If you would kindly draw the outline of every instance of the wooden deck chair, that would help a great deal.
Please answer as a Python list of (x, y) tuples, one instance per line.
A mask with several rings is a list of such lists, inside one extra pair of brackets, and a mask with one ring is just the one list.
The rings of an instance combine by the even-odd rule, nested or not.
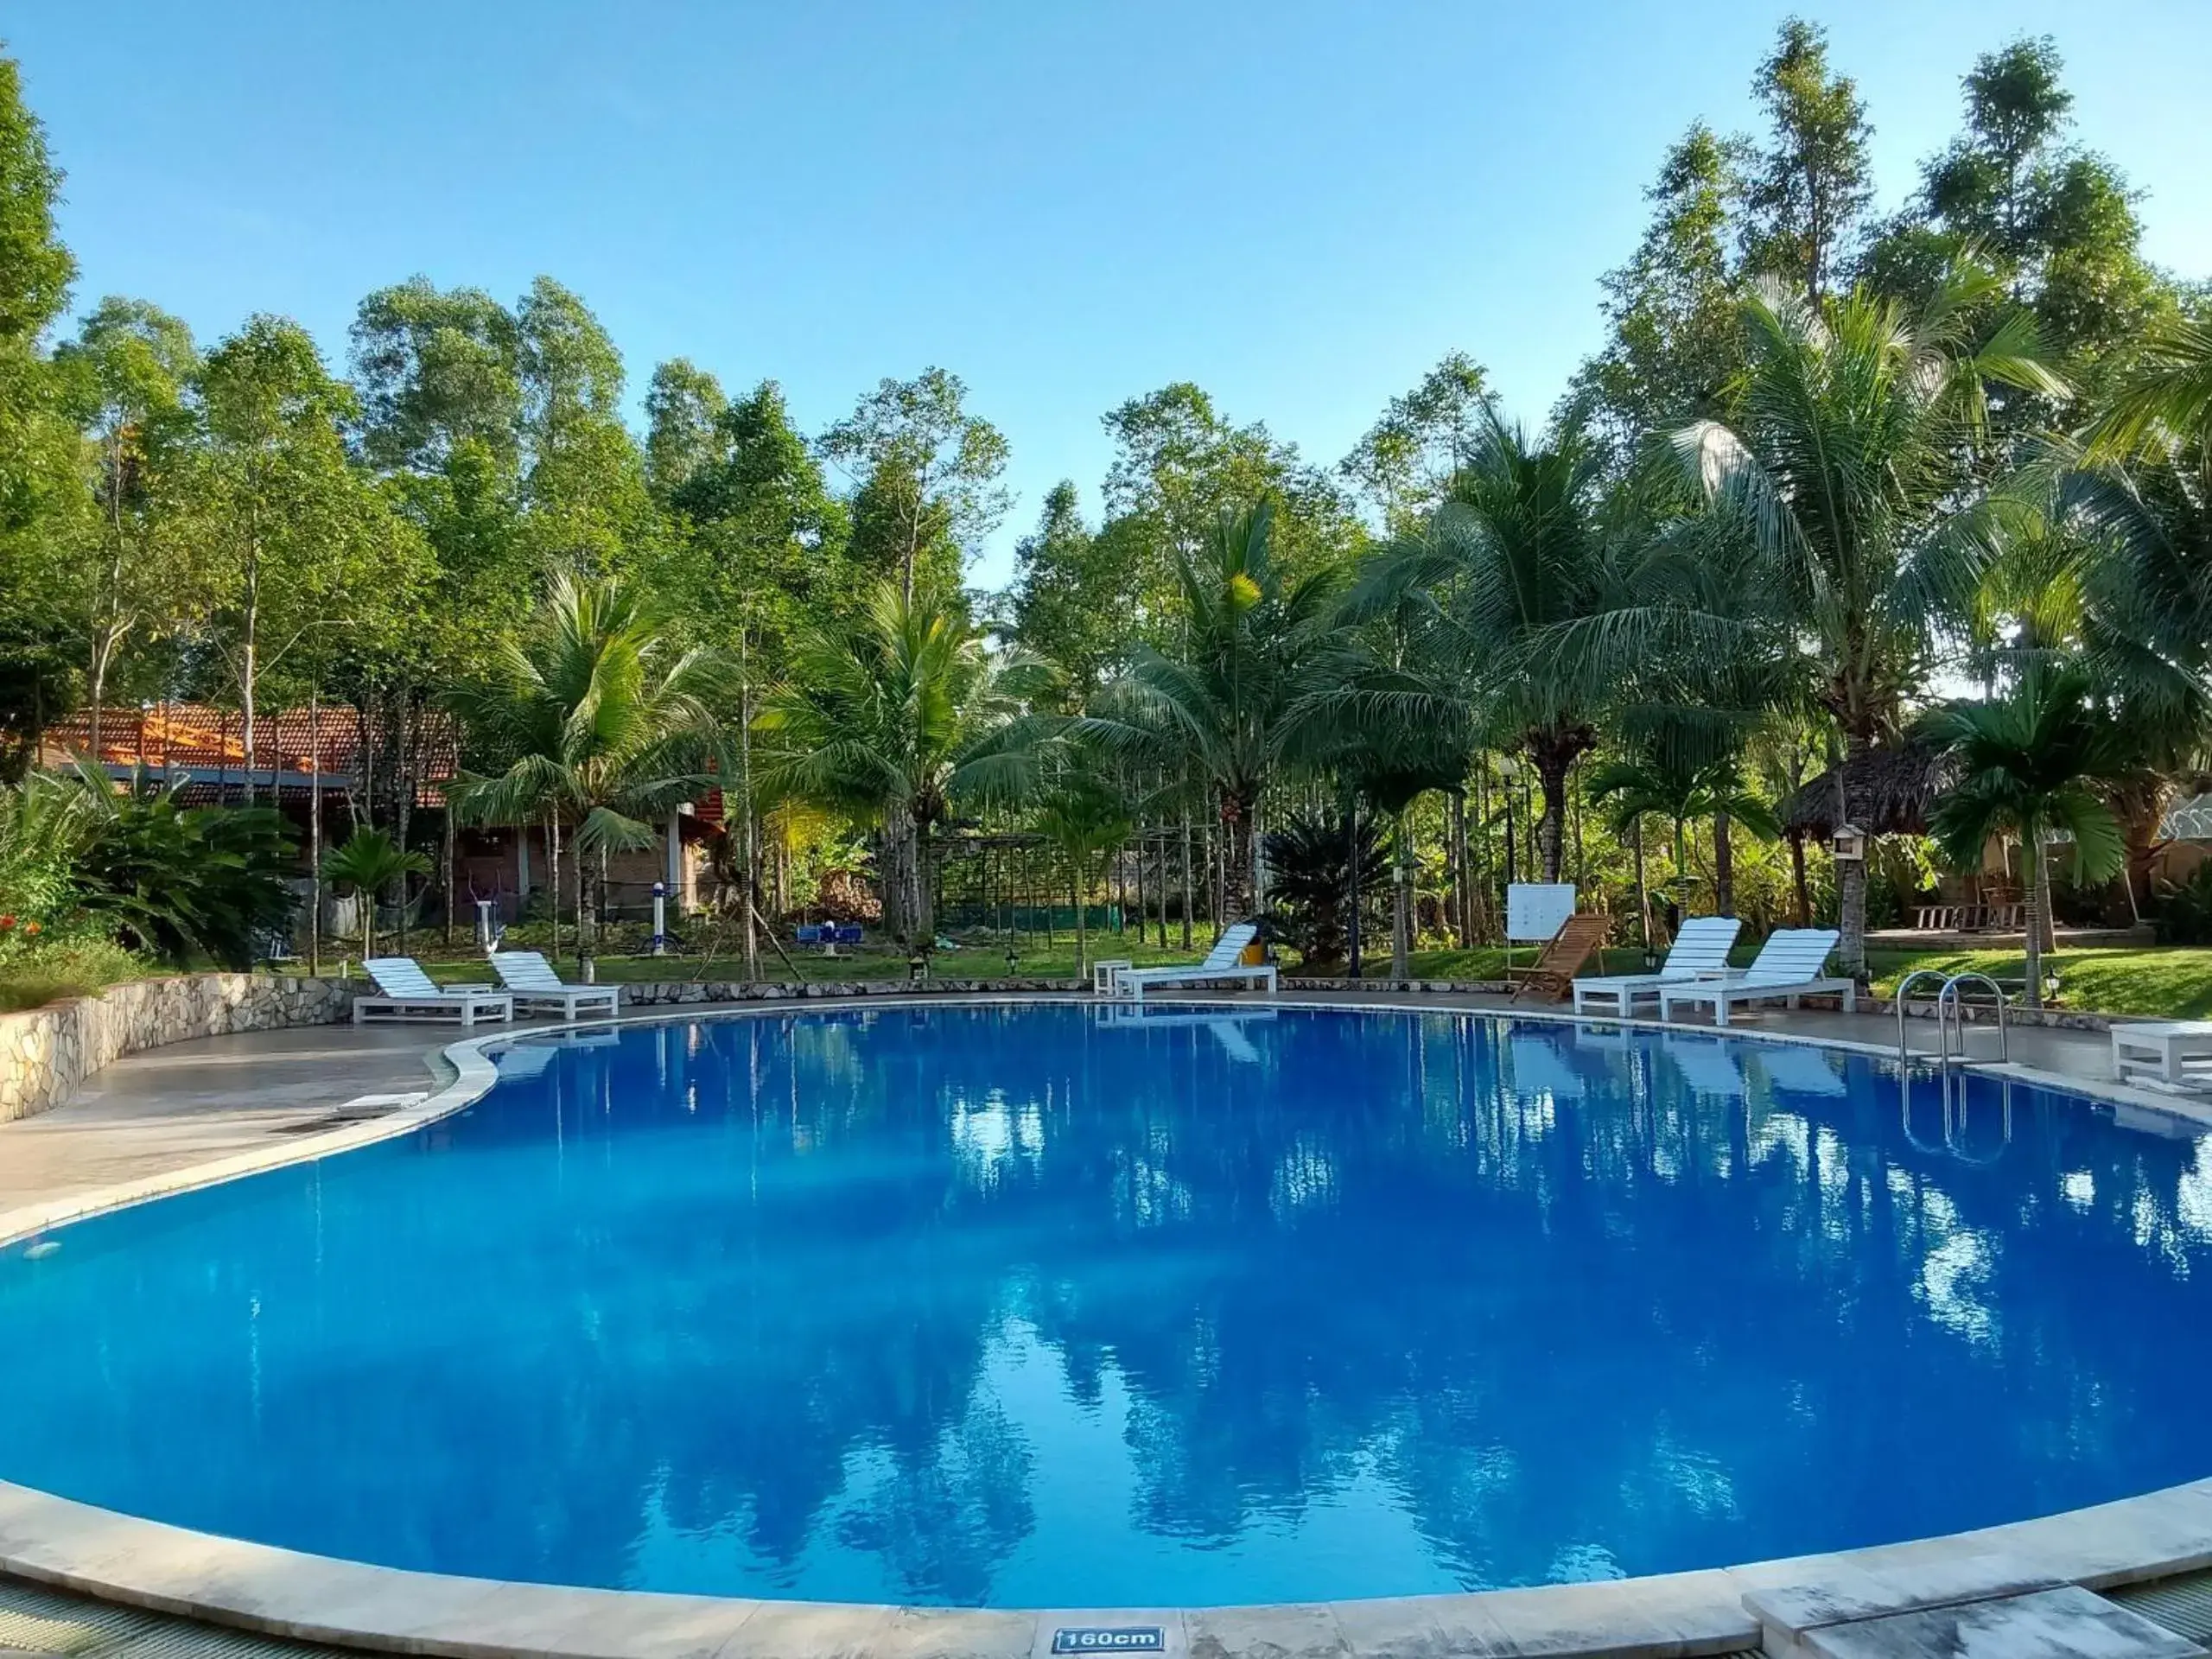
[(1548, 992), (1555, 1001), (1570, 995), (1574, 976), (1603, 944), (1611, 925), (1611, 918), (1603, 914), (1579, 913), (1570, 916), (1552, 939), (1546, 944), (1535, 964), (1525, 967), (1507, 967), (1506, 975), (1521, 982), (1513, 990), (1512, 998), (1517, 1001), (1523, 992), (1535, 988)]

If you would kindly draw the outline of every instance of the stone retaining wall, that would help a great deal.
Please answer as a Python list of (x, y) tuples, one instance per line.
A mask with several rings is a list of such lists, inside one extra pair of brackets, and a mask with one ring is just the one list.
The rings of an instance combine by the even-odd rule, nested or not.
[(0, 1015), (0, 1123), (25, 1117), (67, 1103), (89, 1075), (121, 1056), (193, 1038), (333, 1022), (346, 1016), (353, 994), (343, 981), (233, 973), (210, 973), (143, 980), (113, 986), (96, 995), (71, 999), (39, 1008)]

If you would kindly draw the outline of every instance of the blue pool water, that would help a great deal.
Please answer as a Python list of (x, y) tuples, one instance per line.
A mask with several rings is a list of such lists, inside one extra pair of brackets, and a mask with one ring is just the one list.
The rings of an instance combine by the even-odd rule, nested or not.
[(2122, 1127), (2083, 1101), (1977, 1082), (1948, 1124), (1933, 1084), (1804, 1047), (1370, 1011), (1107, 1026), (1084, 1007), (941, 1007), (708, 1020), (510, 1052), (499, 1087), (467, 1113), (371, 1149), (118, 1213), (0, 1253), (0, 1478), (181, 1525), (402, 1567), (607, 1586), (959, 1605), (1198, 1604), (1430, 1592), (1683, 1568), (1958, 1529), (2101, 1501), (2210, 1473), (2212, 1167), (2199, 1141)]

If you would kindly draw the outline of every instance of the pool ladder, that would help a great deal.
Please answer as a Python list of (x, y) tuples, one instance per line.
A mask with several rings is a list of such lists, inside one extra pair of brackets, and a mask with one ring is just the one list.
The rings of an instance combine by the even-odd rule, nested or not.
[[(1909, 1063), (1913, 1057), (1907, 1039), (1906, 1006), (1910, 988), (1922, 979), (1939, 979), (1942, 982), (1936, 1000), (1937, 1049), (1935, 1059), (1939, 1071), (1948, 1077), (1950, 1066), (1976, 1064), (1967, 1055), (1962, 986), (1974, 982), (1986, 987), (1994, 1000), (1999, 1048), (1996, 1063), (2009, 1061), (2008, 1002), (2002, 987), (1988, 975), (1971, 971), (1944, 975), (1940, 969), (1924, 969), (1910, 972), (1897, 986), (1896, 995), (1900, 1063)], [(1952, 1052), (1950, 1037), (1955, 1024), (1957, 1031), (1957, 1053)]]

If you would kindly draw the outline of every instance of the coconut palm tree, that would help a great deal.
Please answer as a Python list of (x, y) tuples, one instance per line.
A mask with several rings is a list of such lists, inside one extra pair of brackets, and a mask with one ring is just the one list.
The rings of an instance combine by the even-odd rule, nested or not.
[[(1916, 314), (1863, 289), (1816, 306), (1764, 284), (1744, 302), (1747, 362), (1729, 393), (1727, 417), (1697, 421), (1671, 435), (1671, 450), (1721, 531), (1737, 542), (1746, 582), (1762, 602), (1758, 617), (1683, 619), (1676, 640), (1694, 649), (1733, 650), (1746, 629), (1762, 626), (1811, 664), (1819, 702), (1837, 722), (1850, 761), (1897, 733), (1901, 701), (1921, 678), (1934, 622), (1964, 613), (2001, 537), (2002, 505), (1977, 489), (1992, 384), (2062, 397), (2066, 386), (2046, 365), (2026, 315), (2010, 312), (1985, 334), (1970, 332), (1999, 296), (1996, 278), (1961, 264)], [(1854, 860), (1840, 868), (1840, 959), (1853, 974), (1865, 974), (1866, 868)], [(1868, 803), (1846, 798), (1846, 818), (1862, 823)]]
[[(593, 582), (566, 572), (556, 575), (520, 637), (503, 644), (484, 679), (453, 689), (447, 698), (477, 752), (490, 758), (496, 770), (463, 770), (448, 793), (460, 821), (514, 826), (546, 825), (557, 930), (562, 834), (569, 829), (579, 861), (597, 860), (602, 886), (609, 854), (652, 848), (669, 814), (715, 785), (723, 672), (717, 658), (702, 650), (679, 650), (639, 591), (620, 578)], [(588, 973), (596, 932), (592, 887), (580, 862), (578, 886), (578, 963)]]
[[(407, 875), (427, 875), (432, 868), (429, 858), (420, 851), (404, 849), (385, 830), (365, 826), (358, 830), (325, 861), (324, 874), (330, 880), (353, 887), (361, 908), (362, 951), (365, 957), (375, 956), (375, 910), (379, 896)], [(404, 952), (404, 924), (403, 919), (401, 950)]]
[(2111, 721), (2092, 702), (2090, 678), (2079, 666), (2031, 663), (2006, 696), (1987, 702), (1955, 703), (1932, 718), (1931, 728), (1963, 767), (1960, 782), (1937, 802), (1929, 826), (1945, 858), (1959, 868), (1980, 869), (1988, 842), (2003, 835), (2017, 836), (2021, 843), (2029, 912), (2026, 944), (2028, 1004), (2041, 1007), (2043, 954), (2052, 929), (2048, 845), (2061, 836), (2071, 839), (2075, 880), (2086, 882), (2107, 880), (2121, 867), (2126, 854), (2120, 826), (2095, 785), (2124, 763)]
[(930, 828), (957, 807), (1018, 804), (1033, 795), (1044, 779), (1043, 762), (1060, 723), (1035, 710), (1058, 678), (1052, 665), (1024, 651), (995, 649), (963, 614), (926, 590), (908, 598), (895, 582), (874, 588), (852, 627), (816, 625), (796, 634), (785, 678), (768, 692), (757, 723), (765, 747), (760, 772), (769, 791), (853, 814), (880, 825), (886, 925), (911, 950), (926, 951), (935, 937), (925, 849)]
[(1598, 613), (1615, 587), (1608, 543), (1598, 510), (1601, 459), (1579, 432), (1568, 431), (1543, 446), (1486, 409), (1484, 429), (1443, 502), (1419, 531), (1387, 544), (1363, 569), (1345, 612), (1351, 620), (1424, 612), (1411, 631), (1418, 644), (1404, 662), (1405, 684), (1366, 700), (1403, 728), (1466, 728), (1497, 747), (1523, 751), (1539, 779), (1542, 804), (1535, 836), (1546, 881), (1560, 879), (1568, 777), (1576, 759), (1596, 746), (1598, 702), (1575, 677), (1560, 673), (1550, 646), (1553, 631)]
[(1670, 823), (1678, 902), (1688, 902), (1688, 825), (1701, 818), (1713, 819), (1714, 839), (1714, 911), (1724, 917), (1735, 913), (1727, 838), (1738, 825), (1762, 841), (1772, 841), (1781, 831), (1771, 807), (1747, 787), (1733, 752), (1700, 760), (1688, 746), (1655, 741), (1630, 754), (1610, 756), (1595, 764), (1583, 781), (1591, 803), (1605, 807), (1607, 828), (1615, 835), (1632, 838), (1644, 816), (1664, 816)]
[(1229, 914), (1250, 915), (1258, 905), (1255, 887), (1256, 810), (1266, 788), (1315, 741), (1321, 728), (1311, 714), (1315, 694), (1338, 683), (1346, 645), (1336, 613), (1337, 577), (1326, 570), (1290, 579), (1275, 564), (1271, 547), (1274, 506), (1264, 499), (1245, 512), (1223, 512), (1198, 558), (1177, 555), (1176, 577), (1185, 613), (1184, 644), (1172, 654), (1141, 645), (1124, 677), (1108, 688), (1082, 728), (1104, 746), (1169, 774), (1202, 778), (1213, 795), (1226, 837), (1225, 885)]

